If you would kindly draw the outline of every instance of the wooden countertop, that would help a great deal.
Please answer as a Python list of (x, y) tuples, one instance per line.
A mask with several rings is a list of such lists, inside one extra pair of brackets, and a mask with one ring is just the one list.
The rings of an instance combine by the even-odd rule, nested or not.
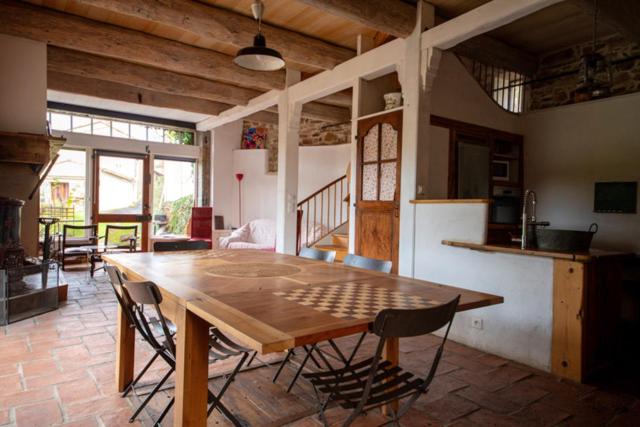
[(587, 253), (579, 253), (557, 252), (534, 249), (522, 249), (518, 246), (514, 246), (491, 244), (479, 244), (455, 241), (443, 240), (442, 243), (444, 245), (482, 251), (503, 253), (521, 255), (546, 257), (551, 258), (568, 260), (580, 262), (588, 262), (596, 258), (615, 256), (626, 256), (631, 254), (621, 252), (608, 251), (596, 249), (592, 249)]
[(489, 204), (491, 200), (487, 199), (416, 199), (409, 202), (415, 204), (481, 204), (479, 203)]

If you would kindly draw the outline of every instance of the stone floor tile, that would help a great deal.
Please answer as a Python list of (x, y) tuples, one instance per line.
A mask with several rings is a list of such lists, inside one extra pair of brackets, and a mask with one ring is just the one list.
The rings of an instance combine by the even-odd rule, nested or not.
[(69, 420), (73, 420), (87, 417), (93, 415), (102, 417), (104, 414), (105, 416), (125, 410), (130, 410), (130, 406), (127, 400), (117, 396), (111, 396), (109, 397), (101, 398), (85, 402), (76, 403), (65, 406), (65, 413)]
[(448, 422), (465, 416), (478, 409), (479, 406), (469, 401), (454, 394), (448, 394), (437, 400), (428, 403), (422, 406), (422, 408), (425, 412), (439, 421)]
[(87, 377), (82, 379), (61, 384), (57, 386), (57, 391), (63, 405), (67, 405), (74, 403), (95, 399), (101, 397), (99, 390), (92, 378)]
[(0, 425), (2, 425), (9, 424), (11, 420), (10, 417), (10, 411), (8, 410), (0, 410)]
[(95, 417), (89, 417), (84, 419), (76, 421), (71, 421), (66, 423), (62, 423), (60, 427), (99, 427), (99, 423)]
[(523, 381), (509, 385), (496, 393), (498, 397), (509, 400), (522, 406), (528, 405), (546, 396), (550, 392), (528, 384)]
[[(464, 420), (470, 421), (473, 425), (499, 427), (525, 427), (526, 423), (522, 420), (508, 415), (498, 414), (486, 409), (480, 409), (467, 416)], [(458, 426), (458, 423), (453, 425)]]
[(18, 373), (18, 369), (19, 365), (18, 363), (3, 363), (1, 364), (0, 365), (0, 377)]
[(24, 427), (47, 426), (57, 424), (62, 422), (62, 414), (58, 402), (54, 400), (50, 400), (31, 405), (19, 407), (15, 411), (16, 427)]
[(6, 409), (13, 408), (30, 404), (40, 401), (54, 399), (55, 395), (53, 385), (41, 388), (32, 390), (23, 391), (13, 394), (0, 397), (0, 409)]
[(21, 364), (23, 374), (25, 378), (34, 377), (56, 373), (60, 371), (54, 359), (46, 360), (48, 359), (41, 359), (43, 360), (38, 360), (27, 362)]
[(20, 374), (11, 374), (4, 376), (0, 377), (0, 396), (4, 396), (17, 393), (23, 390)]
[(522, 422), (536, 426), (552, 426), (566, 420), (572, 416), (568, 413), (563, 411), (536, 401), (535, 403), (526, 407), (522, 410), (512, 415), (516, 418), (522, 420)]
[(494, 393), (490, 393), (475, 386), (471, 386), (462, 389), (456, 392), (456, 395), (460, 396), (479, 405), (484, 408), (488, 409), (493, 412), (501, 414), (508, 414), (516, 411), (521, 408), (521, 406), (509, 400), (499, 397)]

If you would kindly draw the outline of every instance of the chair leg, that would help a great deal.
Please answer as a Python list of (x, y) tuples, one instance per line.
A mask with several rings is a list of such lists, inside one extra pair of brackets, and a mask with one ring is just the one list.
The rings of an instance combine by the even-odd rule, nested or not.
[[(312, 354), (314, 350), (318, 352), (322, 357), (322, 355), (320, 351), (315, 344), (308, 347), (306, 346), (303, 347), (306, 352), (305, 356), (297, 370), (287, 389), (287, 394), (291, 391), (293, 387), (307, 363), (310, 358), (313, 359), (313, 355)], [(319, 366), (318, 362), (314, 360), (317, 366)]]
[(250, 367), (251, 364), (257, 355), (258, 352), (256, 351), (254, 351), (251, 356), (249, 360), (246, 365), (247, 368)]
[(175, 395), (166, 406), (156, 421), (155, 420), (154, 426), (155, 426), (159, 427), (164, 418), (175, 402)]
[(235, 425), (238, 426), (242, 426), (233, 414), (222, 404), (221, 400), (224, 394), (227, 390), (229, 386), (234, 380), (236, 375), (240, 371), (249, 354), (244, 352), (241, 359), (238, 363), (234, 369), (229, 375), (226, 381), (221, 388), (217, 395), (218, 396), (213, 396), (213, 401), (211, 405), (208, 410), (207, 415), (210, 415), (213, 410), (217, 409)]
[(153, 357), (149, 360), (145, 366), (136, 377), (127, 387), (124, 392), (123, 391), (122, 397), (127, 397), (128, 393), (132, 390), (141, 378), (157, 358), (159, 356), (159, 352), (156, 352)]
[(278, 369), (272, 380), (273, 383), (275, 383), (281, 372), (284, 367), (294, 353), (293, 350), (288, 350), (287, 354), (280, 364)]
[(165, 375), (161, 380), (152, 390), (149, 394), (136, 410), (129, 420), (132, 423), (135, 419), (144, 408), (167, 380), (174, 371), (176, 369), (172, 367)]

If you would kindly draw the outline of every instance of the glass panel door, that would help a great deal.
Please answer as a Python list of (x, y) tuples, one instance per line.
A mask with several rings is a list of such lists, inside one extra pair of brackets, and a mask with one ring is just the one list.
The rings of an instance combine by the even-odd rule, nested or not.
[(183, 235), (188, 234), (188, 224), (191, 217), (191, 208), (195, 205), (196, 183), (196, 161), (157, 157), (154, 159), (153, 172), (154, 186), (153, 195), (153, 235)]
[(94, 184), (93, 223), (99, 223), (99, 235), (103, 237), (106, 224), (115, 224), (122, 225), (132, 223), (139, 224), (141, 229), (136, 234), (141, 238), (137, 245), (142, 250), (147, 250), (149, 223), (151, 219), (150, 206), (149, 157), (145, 155), (111, 152), (96, 151), (94, 155)]

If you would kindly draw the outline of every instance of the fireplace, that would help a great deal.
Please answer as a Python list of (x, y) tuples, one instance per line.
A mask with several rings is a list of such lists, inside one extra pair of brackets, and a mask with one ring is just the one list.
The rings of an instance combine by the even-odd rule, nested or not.
[(4, 325), (28, 318), (44, 312), (56, 309), (58, 305), (58, 294), (59, 274), (57, 262), (48, 259), (40, 260), (25, 257), (20, 240), (21, 210), (24, 204), (22, 200), (4, 197), (0, 197), (0, 325)]

